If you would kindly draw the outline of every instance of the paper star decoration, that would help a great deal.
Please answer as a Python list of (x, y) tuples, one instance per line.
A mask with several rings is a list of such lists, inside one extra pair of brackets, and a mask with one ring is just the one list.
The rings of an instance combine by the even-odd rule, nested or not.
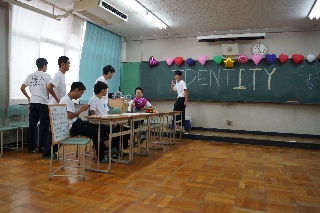
[(235, 60), (234, 60), (229, 57), (227, 59), (223, 60), (224, 64), (225, 64), (225, 68), (233, 68)]

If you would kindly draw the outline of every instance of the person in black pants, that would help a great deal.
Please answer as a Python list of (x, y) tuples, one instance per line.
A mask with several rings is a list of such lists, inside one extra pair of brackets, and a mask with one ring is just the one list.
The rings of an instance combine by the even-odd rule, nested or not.
[[(49, 129), (49, 122), (48, 103), (49, 99), (47, 90), (47, 86), (51, 80), (51, 76), (46, 73), (48, 61), (44, 58), (39, 58), (36, 60), (36, 64), (39, 70), (28, 75), (26, 79), (20, 88), (22, 92), (27, 98), (30, 104), (28, 137), (29, 135), (28, 146), (28, 151), (34, 153), (41, 153), (45, 144), (44, 144), (47, 138)], [(35, 129), (40, 118), (40, 120), (38, 150), (36, 150)], [(26, 90), (28, 86), (31, 93), (31, 98), (26, 91)]]
[[(187, 87), (185, 82), (181, 79), (182, 75), (182, 72), (178, 70), (174, 72), (174, 75), (176, 82), (175, 86), (174, 84), (174, 80), (171, 81), (170, 88), (170, 92), (177, 91), (178, 96), (176, 101), (174, 105), (174, 111), (182, 111), (182, 123), (183, 124), (177, 124), (176, 130), (180, 131), (185, 132), (184, 126), (185, 124), (185, 109), (187, 105), (188, 93)], [(177, 120), (181, 120), (181, 116), (179, 114), (177, 117)], [(180, 125), (181, 125), (181, 129), (180, 126)]]
[[(108, 93), (108, 87), (106, 83), (99, 81), (94, 85), (94, 93), (95, 93), (91, 99), (90, 99), (88, 104), (90, 105), (90, 115), (107, 116), (108, 107), (105, 98)], [(112, 138), (112, 146), (113, 150), (115, 148), (118, 153), (120, 151), (119, 146), (120, 136)], [(110, 132), (110, 126), (108, 125), (101, 125), (101, 134), (109, 134)], [(127, 149), (128, 145), (129, 135), (124, 135), (123, 138), (123, 149)], [(116, 133), (121, 131), (121, 127), (119, 124), (114, 126), (112, 131)], [(128, 130), (125, 128), (124, 126), (124, 130)], [(105, 147), (108, 147), (107, 143)], [(101, 153), (101, 147), (100, 149), (100, 155)]]
[[(98, 140), (98, 130), (97, 125), (91, 124), (87, 121), (84, 121), (78, 117), (81, 112), (86, 111), (89, 107), (89, 105), (85, 104), (77, 111), (75, 109), (74, 104), (72, 100), (73, 99), (77, 100), (83, 94), (86, 89), (82, 82), (73, 82), (71, 86), (70, 92), (65, 96), (61, 98), (59, 104), (66, 104), (67, 108), (67, 114), (69, 122), (70, 134), (76, 136), (80, 135), (85, 136), (93, 140), (93, 142), (97, 148)], [(46, 143), (42, 157), (47, 158), (45, 157), (50, 157), (52, 141), (52, 136), (53, 135), (49, 134)], [(100, 134), (100, 138), (101, 144), (103, 143), (107, 144), (108, 138), (107, 134)], [(99, 157), (99, 161), (102, 163), (107, 163), (109, 159), (105, 158), (103, 153)], [(54, 152), (56, 152), (58, 148), (54, 146)], [(101, 129), (101, 132), (106, 131), (106, 130)], [(102, 148), (102, 153), (104, 150)]]

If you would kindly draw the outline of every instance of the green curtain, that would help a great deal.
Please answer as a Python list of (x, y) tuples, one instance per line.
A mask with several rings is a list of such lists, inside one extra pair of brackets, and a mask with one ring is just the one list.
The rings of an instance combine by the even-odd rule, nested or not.
[(93, 91), (93, 87), (95, 82), (98, 77), (102, 76), (103, 72), (103, 67), (109, 64), (113, 66), (116, 71), (114, 74), (112, 79), (108, 80), (108, 87), (109, 94), (119, 90), (120, 84), (121, 53), (122, 47), (122, 39), (121, 37), (110, 32), (87, 21), (80, 63), (80, 71), (79, 78), (81, 82), (83, 82), (87, 89), (80, 99), (80, 103), (86, 103), (92, 97)]

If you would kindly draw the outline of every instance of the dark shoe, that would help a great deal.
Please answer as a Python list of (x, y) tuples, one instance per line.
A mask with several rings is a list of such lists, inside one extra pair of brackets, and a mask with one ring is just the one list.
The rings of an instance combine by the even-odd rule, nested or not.
[(112, 159), (118, 159), (117, 155), (112, 155)]
[(142, 144), (146, 139), (147, 138), (141, 137), (140, 140), (140, 144)]
[(28, 152), (31, 152), (29, 153), (41, 154), (38, 150), (33, 150)]
[[(105, 158), (101, 160), (100, 159), (99, 163), (108, 163), (108, 159), (106, 158)], [(96, 163), (97, 163), (97, 160), (93, 161)]]
[[(51, 156), (42, 156), (42, 159), (51, 159)], [(57, 157), (57, 155), (55, 154), (53, 154), (53, 159), (56, 159)]]
[[(112, 154), (119, 154), (120, 152), (121, 151), (116, 148), (114, 146), (111, 151)], [(109, 147), (108, 149), (104, 151), (105, 156), (106, 155), (109, 154)]]

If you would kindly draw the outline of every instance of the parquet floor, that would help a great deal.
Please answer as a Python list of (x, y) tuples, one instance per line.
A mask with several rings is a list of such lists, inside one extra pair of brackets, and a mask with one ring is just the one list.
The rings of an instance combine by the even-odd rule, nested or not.
[(134, 156), (134, 163), (130, 165), (113, 163), (111, 175), (93, 172), (86, 172), (86, 181), (71, 177), (55, 177), (48, 182), (49, 160), (40, 159), (40, 155), (29, 153), (25, 150), (17, 153), (13, 150), (4, 150), (4, 156), (0, 158), (0, 212), (103, 212), (157, 212), (161, 213), (186, 212), (279, 212), (283, 213), (294, 212), (320, 212), (320, 151), (314, 150), (260, 146), (186, 140), (182, 140), (173, 145), (165, 145), (164, 150), (151, 150), (150, 156)]

